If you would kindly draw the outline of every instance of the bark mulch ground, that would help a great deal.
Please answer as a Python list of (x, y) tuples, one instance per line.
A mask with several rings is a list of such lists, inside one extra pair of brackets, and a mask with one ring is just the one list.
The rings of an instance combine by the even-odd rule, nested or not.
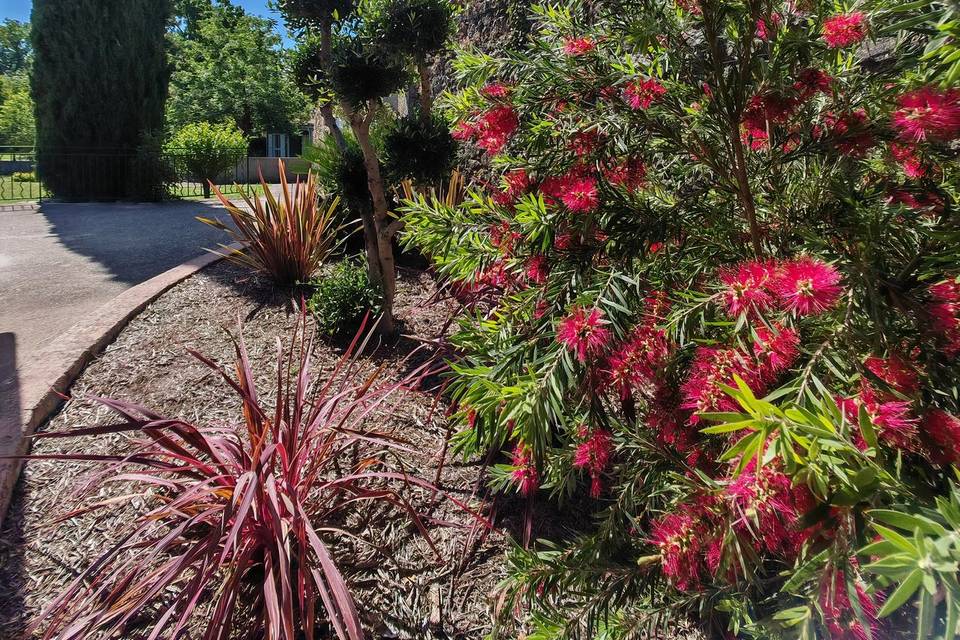
[[(73, 397), (44, 428), (55, 431), (106, 423), (110, 416), (106, 409), (81, 398), (85, 395), (105, 396), (137, 402), (167, 416), (182, 418), (199, 425), (237, 422), (239, 399), (207, 368), (185, 352), (190, 347), (226, 366), (233, 363), (233, 348), (227, 330), (235, 331), (241, 319), (252, 364), (265, 392), (275, 381), (277, 336), (287, 341), (299, 317), (290, 295), (228, 263), (218, 263), (177, 286), (149, 306), (79, 378), (71, 391)], [(358, 515), (363, 537), (389, 550), (384, 553), (351, 540), (331, 540), (373, 638), (478, 638), (490, 631), (497, 583), (503, 578), (503, 554), (508, 543), (504, 529), (494, 529), (476, 545), (469, 539), (471, 517), (447, 503), (439, 503), (427, 492), (418, 490), (413, 497), (418, 509), (459, 526), (435, 526), (431, 533), (443, 559), (439, 561), (405, 516), (381, 507)], [(96, 467), (88, 463), (33, 461), (26, 466), (0, 537), (0, 639), (20, 638), (28, 621), (108, 546), (133, 513), (148, 506), (140, 498), (56, 524), (53, 520), (82, 503), (78, 491)], [(370, 372), (382, 365), (386, 379), (397, 379), (427, 355), (422, 346), (440, 337), (453, 306), (432, 301), (435, 284), (426, 273), (402, 270), (397, 294), (397, 312), (405, 339), (364, 354), (361, 367)], [(443, 400), (435, 407), (436, 393), (414, 391), (403, 395), (388, 414), (378, 414), (376, 429), (409, 440), (421, 454), (402, 461), (406, 467), (433, 481), (448, 428)], [(482, 493), (482, 464), (448, 456), (439, 485), (451, 495), (466, 501)], [(127, 437), (118, 435), (71, 440), (38, 441), (33, 453), (65, 452), (116, 453), (130, 447)], [(330, 371), (343, 352), (344, 341), (318, 340), (314, 353), (314, 376)], [(81, 499), (87, 502), (135, 493), (137, 488), (111, 482)]]

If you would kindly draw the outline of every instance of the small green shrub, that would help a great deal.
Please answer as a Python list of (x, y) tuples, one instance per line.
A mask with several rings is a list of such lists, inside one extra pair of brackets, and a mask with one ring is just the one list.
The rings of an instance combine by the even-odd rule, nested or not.
[(330, 274), (317, 278), (314, 282), (315, 289), (307, 304), (309, 311), (316, 317), (317, 331), (330, 336), (354, 330), (367, 311), (377, 312), (379, 308), (379, 298), (375, 288), (370, 284), (367, 272), (360, 260), (346, 259), (336, 265)]
[(14, 182), (38, 182), (35, 172), (14, 172), (11, 177)]
[(180, 163), (187, 174), (200, 181), (203, 186), (204, 197), (210, 198), (210, 184), (230, 168), (235, 166), (247, 151), (247, 140), (241, 131), (232, 123), (213, 124), (205, 122), (187, 124), (173, 135), (166, 146), (166, 151), (176, 162)]

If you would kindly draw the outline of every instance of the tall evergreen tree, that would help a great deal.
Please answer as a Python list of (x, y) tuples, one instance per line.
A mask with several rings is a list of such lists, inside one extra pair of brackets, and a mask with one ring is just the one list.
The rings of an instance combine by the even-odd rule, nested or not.
[(68, 198), (112, 198), (139, 197), (155, 191), (149, 183), (159, 179), (159, 172), (143, 166), (143, 153), (139, 161), (136, 157), (162, 129), (169, 76), (166, 33), (171, 11), (169, 0), (34, 0), (31, 34), (35, 56), (32, 89), (36, 105), (39, 169), (47, 186), (58, 196)]

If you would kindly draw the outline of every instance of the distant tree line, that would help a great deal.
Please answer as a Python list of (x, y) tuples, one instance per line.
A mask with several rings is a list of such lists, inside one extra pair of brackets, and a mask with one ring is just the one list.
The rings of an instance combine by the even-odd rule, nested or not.
[(288, 56), (273, 21), (251, 15), (226, 0), (35, 0), (31, 25), (8, 20), (0, 29), (0, 62), (4, 76), (0, 83), (0, 144), (33, 144), (35, 114), (39, 170), (47, 187), (62, 198), (147, 198), (162, 195), (162, 182), (170, 177), (156, 158), (167, 140), (188, 125), (203, 123), (235, 127), (248, 137), (271, 132), (292, 132), (310, 116), (310, 101), (291, 80)]

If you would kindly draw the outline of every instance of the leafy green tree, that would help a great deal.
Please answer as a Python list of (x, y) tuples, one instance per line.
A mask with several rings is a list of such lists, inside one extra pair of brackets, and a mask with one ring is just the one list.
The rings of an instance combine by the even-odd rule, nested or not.
[(195, 1), (178, 5), (189, 14), (180, 17), (171, 35), (174, 51), (175, 66), (171, 80), (171, 93), (166, 114), (170, 125), (174, 130), (192, 122), (220, 122), (230, 119), (247, 135), (254, 135), (268, 131), (292, 132), (297, 123), (309, 118), (308, 100), (292, 81), (287, 56), (281, 46), (281, 40), (272, 21), (247, 14), (241, 9), (228, 3), (215, 5)]
[(30, 41), (30, 24), (7, 18), (0, 26), (0, 74), (6, 75), (23, 73), (29, 69), (32, 56), (32, 49)]
[[(134, 196), (134, 178), (142, 173), (129, 162), (129, 156), (142, 147), (150, 133), (162, 131), (169, 74), (166, 32), (170, 15), (170, 4), (164, 0), (35, 0), (33, 9), (32, 41), (34, 60), (31, 82), (36, 109), (39, 170), (47, 185), (58, 196), (69, 198), (110, 198)], [(76, 158), (65, 158), (62, 154), (80, 151), (97, 154), (96, 166), (80, 167)]]
[(15, 76), (0, 76), (0, 145), (15, 146), (30, 146), (34, 144), (35, 134), (35, 128), (33, 111), (34, 107), (29, 91), (29, 85), (27, 79), (21, 75)]
[(215, 124), (200, 122), (188, 124), (171, 137), (166, 146), (167, 153), (183, 166), (187, 173), (202, 182), (204, 197), (210, 197), (210, 183), (215, 181), (217, 177), (236, 164), (247, 148), (247, 139), (233, 123)]

